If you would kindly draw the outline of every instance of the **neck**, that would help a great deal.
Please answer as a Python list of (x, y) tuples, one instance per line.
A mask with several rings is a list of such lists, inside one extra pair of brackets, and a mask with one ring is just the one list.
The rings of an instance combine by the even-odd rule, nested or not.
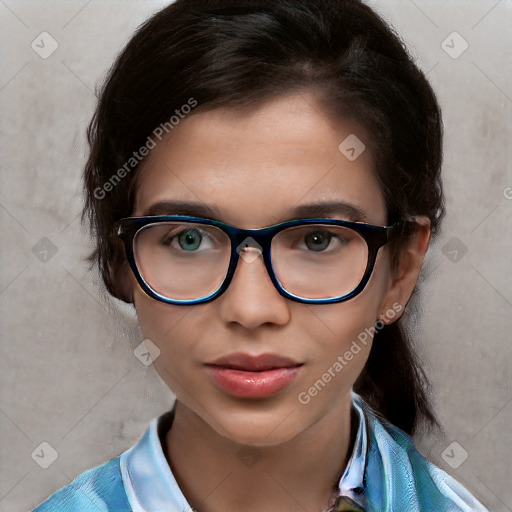
[(266, 510), (295, 511), (301, 509), (321, 512), (331, 505), (334, 492), (352, 451), (357, 423), (351, 421), (351, 405), (350, 394), (349, 396), (312, 426), (287, 442), (278, 445), (258, 447), (244, 446), (220, 435), (206, 422), (181, 402), (177, 402), (173, 424), (166, 436), (164, 450), (174, 475), (183, 493), (192, 507), (200, 512), (224, 512), (228, 510), (243, 510), (247, 512), (260, 512)]

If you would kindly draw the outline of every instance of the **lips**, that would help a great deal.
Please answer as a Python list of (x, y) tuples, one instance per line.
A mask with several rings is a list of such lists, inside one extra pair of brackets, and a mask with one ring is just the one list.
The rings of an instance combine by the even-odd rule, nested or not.
[(251, 356), (247, 354), (238, 353), (219, 358), (205, 365), (208, 373), (216, 387), (224, 392), (236, 397), (245, 398), (263, 398), (277, 393), (287, 387), (299, 372), (304, 363), (299, 363), (289, 358), (272, 354), (265, 354), (257, 356)]
[(289, 358), (272, 354), (264, 354), (257, 356), (251, 356), (247, 354), (237, 353), (222, 357), (206, 365), (245, 371), (256, 372), (271, 370), (279, 368), (289, 368), (302, 366), (302, 363), (299, 363)]

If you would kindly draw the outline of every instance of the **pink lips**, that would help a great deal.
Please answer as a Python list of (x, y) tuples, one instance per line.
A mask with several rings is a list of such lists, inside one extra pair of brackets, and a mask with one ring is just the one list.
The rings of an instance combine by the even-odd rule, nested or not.
[(302, 364), (285, 357), (271, 354), (264, 354), (256, 356), (240, 353), (235, 353), (206, 364), (207, 371), (216, 385), (225, 392), (238, 397), (255, 398), (268, 396), (276, 393), (285, 388), (299, 372)]

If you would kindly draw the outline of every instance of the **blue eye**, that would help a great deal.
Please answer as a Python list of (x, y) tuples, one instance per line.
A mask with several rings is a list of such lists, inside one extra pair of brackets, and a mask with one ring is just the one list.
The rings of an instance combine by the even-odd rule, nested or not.
[(202, 241), (202, 237), (197, 230), (189, 230), (179, 235), (178, 240), (180, 245), (182, 249), (187, 250), (194, 250), (198, 248)]
[[(200, 229), (194, 228), (189, 228), (185, 229), (179, 229), (169, 233), (162, 241), (162, 244), (166, 246), (171, 246), (176, 249), (180, 249), (186, 252), (194, 252), (199, 248), (204, 240), (208, 238), (208, 233), (203, 233)], [(173, 242), (177, 240), (178, 246)]]

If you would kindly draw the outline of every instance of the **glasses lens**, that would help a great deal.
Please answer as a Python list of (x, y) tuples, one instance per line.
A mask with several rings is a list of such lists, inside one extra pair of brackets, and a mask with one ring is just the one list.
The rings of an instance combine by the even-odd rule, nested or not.
[(272, 263), (277, 278), (285, 290), (292, 294), (302, 298), (313, 299), (341, 297), (353, 291), (360, 283), (364, 275), (368, 260), (368, 247), (363, 237), (350, 228), (324, 224), (310, 224), (286, 229), (278, 233), (273, 239), (271, 249)]
[(194, 300), (210, 295), (220, 287), (226, 275), (230, 257), (230, 239), (223, 231), (216, 227), (204, 224), (177, 222), (166, 222), (147, 225), (140, 229), (134, 237), (134, 254), (137, 267), (144, 281), (157, 293), (166, 298), (177, 300)]

